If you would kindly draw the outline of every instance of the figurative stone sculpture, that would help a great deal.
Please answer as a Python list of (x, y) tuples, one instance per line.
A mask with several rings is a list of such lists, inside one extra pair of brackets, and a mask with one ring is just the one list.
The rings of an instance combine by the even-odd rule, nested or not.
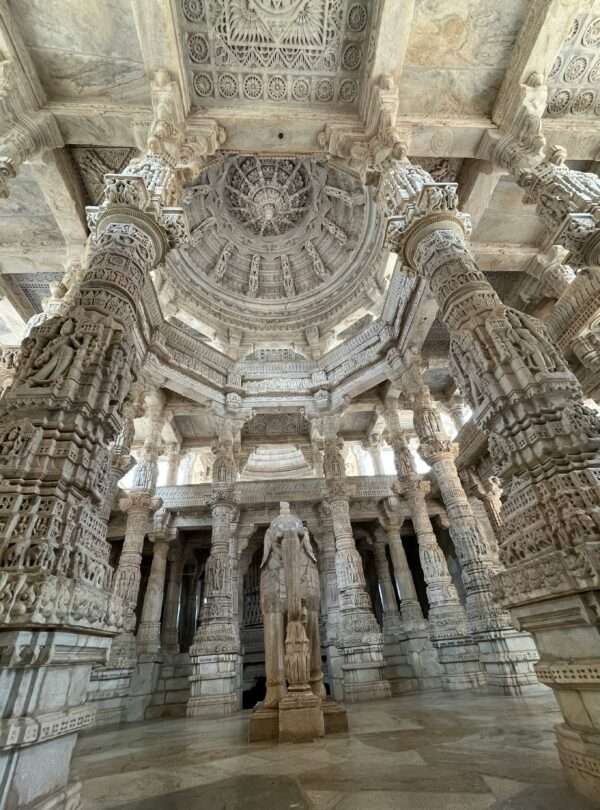
[(261, 710), (279, 710), (278, 722), (279, 739), (291, 741), (311, 740), (324, 734), (324, 723), (321, 699), (325, 697), (321, 667), (319, 625), (319, 579), (315, 557), (310, 544), (309, 534), (299, 519), (291, 513), (287, 503), (280, 503), (280, 514), (267, 529), (261, 566), (261, 603), (265, 632), (265, 658), (267, 678), (267, 694)]
[[(308, 532), (298, 518), (290, 512), (288, 503), (280, 503), (280, 516), (272, 522), (265, 535), (263, 559), (261, 565), (261, 607), (264, 619), (267, 692), (264, 705), (268, 708), (276, 707), (289, 691), (297, 693), (310, 691), (319, 698), (325, 695), (320, 657), (319, 612), (320, 591), (316, 559), (312, 550)], [(287, 613), (287, 627), (284, 632), (284, 618)]]

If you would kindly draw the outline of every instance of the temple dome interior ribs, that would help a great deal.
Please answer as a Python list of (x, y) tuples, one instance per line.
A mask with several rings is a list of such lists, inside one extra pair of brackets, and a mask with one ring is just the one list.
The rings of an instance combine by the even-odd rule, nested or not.
[(277, 810), (589, 810), (600, 805), (600, 0), (0, 0), (0, 810)]

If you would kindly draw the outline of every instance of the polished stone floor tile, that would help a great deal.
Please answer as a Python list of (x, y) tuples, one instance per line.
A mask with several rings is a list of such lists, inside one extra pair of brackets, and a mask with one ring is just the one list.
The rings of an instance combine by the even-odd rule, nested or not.
[(76, 776), (82, 780), (86, 810), (348, 810), (593, 810), (593, 806), (573, 794), (564, 782), (554, 743), (553, 726), (561, 718), (551, 693), (525, 699), (493, 696), (480, 692), (420, 694), (348, 707), (350, 732), (303, 745), (247, 744), (248, 713), (218, 720), (165, 720), (89, 732), (80, 737), (74, 765)]

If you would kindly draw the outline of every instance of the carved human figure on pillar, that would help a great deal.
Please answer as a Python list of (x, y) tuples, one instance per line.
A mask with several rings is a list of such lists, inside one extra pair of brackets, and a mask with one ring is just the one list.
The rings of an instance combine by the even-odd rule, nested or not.
[(288, 690), (295, 692), (306, 692), (310, 690), (319, 697), (325, 696), (321, 666), (319, 623), (320, 589), (318, 570), (308, 531), (297, 517), (290, 512), (289, 503), (280, 503), (280, 516), (273, 520), (265, 534), (263, 558), (261, 564), (261, 603), (265, 632), (265, 661), (267, 676), (267, 691), (264, 704), (268, 709), (277, 706)]

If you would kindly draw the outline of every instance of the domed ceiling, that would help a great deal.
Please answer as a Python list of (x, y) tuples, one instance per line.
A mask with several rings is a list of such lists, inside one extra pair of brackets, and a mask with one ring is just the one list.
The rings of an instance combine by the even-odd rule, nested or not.
[(247, 338), (268, 340), (284, 334), (288, 339), (303, 336), (306, 328), (332, 329), (351, 313), (377, 297), (376, 276), (383, 262), (381, 222), (369, 192), (357, 178), (313, 158), (260, 158), (244, 155), (230, 155), (207, 168), (198, 182), (186, 194), (192, 237), (191, 244), (170, 257), (167, 276), (175, 289), (180, 310), (219, 332), (228, 329), (242, 330)]

